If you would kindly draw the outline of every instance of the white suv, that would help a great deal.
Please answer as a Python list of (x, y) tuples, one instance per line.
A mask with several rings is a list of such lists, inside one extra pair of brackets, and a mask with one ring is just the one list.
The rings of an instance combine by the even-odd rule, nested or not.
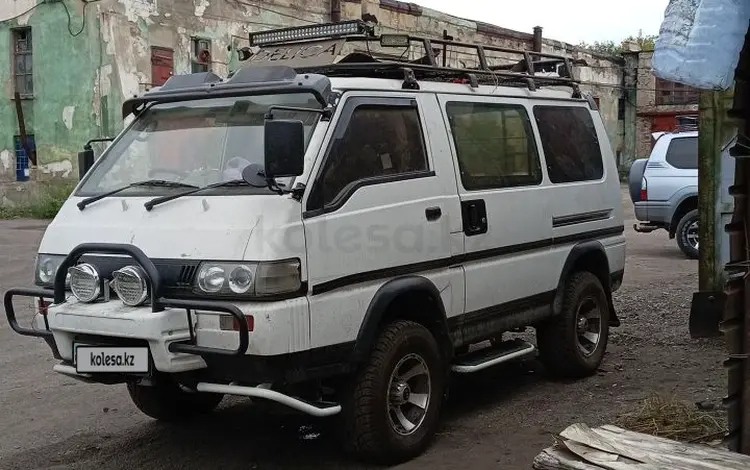
[[(136, 117), (87, 173), (45, 233), (39, 249), (35, 289), (11, 289), (5, 296), (6, 314), (15, 332), (45, 338), (58, 362), (53, 370), (85, 381), (126, 385), (133, 401), (145, 414), (168, 422), (211, 410), (228, 394), (273, 401), (316, 417), (336, 416), (347, 449), (366, 459), (386, 463), (405, 461), (426, 449), (435, 432), (451, 373), (465, 374), (538, 353), (550, 372), (570, 378), (595, 373), (606, 351), (609, 327), (618, 325), (611, 294), (621, 285), (626, 257), (618, 170), (595, 102), (580, 95), (566, 58), (520, 52), (523, 61), (505, 66), (489, 66), (488, 57), (496, 49), (436, 40), (431, 45), (468, 49), (480, 58), (477, 69), (453, 69), (438, 64), (434, 53), (410, 62), (388, 62), (357, 52), (345, 56), (341, 50), (355, 41), (385, 48), (427, 40), (402, 36), (378, 36), (362, 21), (254, 34), (250, 42), (261, 47), (249, 64), (225, 81), (210, 73), (174, 77), (162, 88), (125, 102), (123, 112)], [(32, 330), (18, 325), (12, 304), (15, 296), (42, 297)], [(537, 345), (518, 340), (503, 341), (502, 333), (535, 326)], [(324, 42), (286, 44), (294, 39), (326, 36)]]

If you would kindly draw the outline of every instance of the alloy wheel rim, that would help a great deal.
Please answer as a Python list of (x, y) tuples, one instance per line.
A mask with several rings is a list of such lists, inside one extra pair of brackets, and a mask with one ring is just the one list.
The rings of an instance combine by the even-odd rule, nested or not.
[(699, 247), (699, 234), (698, 221), (692, 221), (686, 229), (686, 239), (688, 243), (692, 248), (697, 250)]
[(586, 357), (593, 355), (596, 351), (601, 340), (602, 332), (602, 315), (599, 303), (595, 297), (590, 296), (583, 299), (579, 304), (576, 315), (576, 329), (577, 345), (581, 353)]
[(419, 354), (411, 353), (401, 359), (392, 372), (389, 383), (387, 401), (389, 421), (393, 430), (403, 436), (411, 435), (419, 429), (425, 420), (431, 399), (431, 379), (430, 372), (425, 361)]

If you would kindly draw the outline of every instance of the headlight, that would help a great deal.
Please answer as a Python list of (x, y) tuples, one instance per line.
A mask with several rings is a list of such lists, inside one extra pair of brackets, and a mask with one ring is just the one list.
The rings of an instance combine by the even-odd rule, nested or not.
[(201, 264), (195, 283), (196, 292), (203, 294), (222, 296), (235, 296), (258, 297), (283, 294), (298, 291), (301, 287), (300, 260), (286, 260), (282, 261), (253, 263), (237, 263), (205, 262)]
[[(64, 260), (66, 255), (39, 254), (36, 259), (35, 276), (35, 284), (38, 286), (51, 288), (54, 284), (54, 280), (58, 269)], [(70, 276), (66, 276), (66, 287), (70, 286), (69, 285)]]
[(113, 289), (123, 303), (133, 307), (141, 305), (148, 298), (149, 292), (149, 284), (146, 279), (146, 276), (142, 268), (138, 266), (126, 266), (112, 273), (113, 277), (111, 284)]
[(71, 289), (75, 297), (82, 302), (92, 302), (98, 298), (101, 291), (101, 280), (99, 275), (94, 266), (84, 263), (70, 268), (69, 269)]

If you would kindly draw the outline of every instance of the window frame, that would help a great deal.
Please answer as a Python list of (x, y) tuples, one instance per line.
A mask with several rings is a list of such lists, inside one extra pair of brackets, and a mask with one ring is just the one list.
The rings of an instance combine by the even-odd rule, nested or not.
[[(361, 188), (374, 185), (436, 176), (435, 172), (431, 165), (429, 147), (427, 142), (425, 126), (416, 97), (387, 97), (353, 96), (345, 101), (325, 147), (325, 151), (315, 174), (312, 184), (308, 185), (310, 190), (307, 196), (303, 218), (309, 218), (338, 211)], [(325, 204), (322, 199), (322, 195), (317, 196), (322, 189), (322, 179), (328, 163), (335, 142), (342, 137), (348, 129), (354, 113), (359, 107), (377, 106), (406, 109), (411, 109), (416, 112), (421, 135), (421, 142), (425, 158), (426, 170), (416, 171), (391, 175), (385, 175), (365, 178), (351, 182), (344, 186), (329, 204)]]
[[(444, 102), (444, 110), (447, 121), (447, 127), (455, 161), (458, 166), (458, 175), (463, 189), (468, 192), (475, 192), (498, 189), (508, 189), (540, 186), (544, 180), (544, 171), (535, 133), (527, 107), (523, 103), (512, 102), (482, 101), (473, 100), (451, 99)], [(452, 126), (450, 122), (451, 116), (449, 112), (449, 106), (454, 103), (459, 104), (464, 104), (479, 105), (509, 109), (517, 109), (523, 111), (524, 123), (524, 127), (526, 131), (527, 142), (531, 145), (535, 154), (539, 172), (536, 180), (532, 182), (521, 182), (517, 184), (500, 185), (492, 184), (468, 187), (464, 175), (464, 167), (460, 156)]]
[[(654, 89), (655, 91), (655, 99), (654, 101), (657, 106), (673, 106), (696, 105), (699, 101), (699, 92), (697, 89), (675, 82), (656, 77)], [(666, 91), (669, 95), (663, 95)]]
[[(191, 70), (192, 73), (203, 73), (212, 71), (212, 67), (213, 59), (211, 55), (213, 46), (211, 39), (197, 36), (193, 36), (190, 38), (191, 44), (191, 52), (190, 56)], [(209, 62), (205, 63), (201, 63), (199, 60), (199, 47), (201, 43), (206, 43), (207, 49), (209, 53)]]
[[(11, 28), (11, 67), (13, 83), (13, 88), (14, 92), (18, 92), (21, 99), (33, 99), (34, 95), (34, 85), (33, 48), (33, 36), (31, 27)], [(26, 56), (30, 58), (32, 63), (31, 72), (18, 73), (17, 62), (18, 57), (24, 57), (24, 64), (26, 61)], [(31, 91), (26, 90), (23, 92), (18, 89), (18, 81), (19, 77), (31, 77)], [(26, 49), (22, 51), (18, 51), (19, 36), (22, 32), (26, 34)]]
[[(600, 183), (606, 180), (608, 172), (599, 138), (599, 135), (596, 128), (596, 124), (588, 106), (582, 106), (571, 103), (561, 104), (556, 104), (543, 103), (532, 105), (532, 112), (534, 116), (536, 130), (539, 137), (539, 142), (544, 159), (545, 172), (550, 183), (556, 186), (577, 184)], [(568, 181), (553, 181), (550, 171), (550, 162), (546, 151), (544, 147), (544, 140), (539, 123), (539, 119), (536, 113), (537, 108), (556, 109), (581, 109), (585, 111), (591, 120), (594, 129), (594, 133), (597, 141), (597, 147), (602, 170), (600, 178), (588, 179)]]

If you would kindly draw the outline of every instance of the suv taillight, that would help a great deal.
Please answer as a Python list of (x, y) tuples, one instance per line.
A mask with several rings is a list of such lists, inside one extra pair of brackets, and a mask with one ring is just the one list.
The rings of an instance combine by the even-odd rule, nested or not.
[(645, 177), (642, 180), (642, 182), (640, 194), (640, 200), (643, 201), (649, 200), (648, 199), (647, 181)]

